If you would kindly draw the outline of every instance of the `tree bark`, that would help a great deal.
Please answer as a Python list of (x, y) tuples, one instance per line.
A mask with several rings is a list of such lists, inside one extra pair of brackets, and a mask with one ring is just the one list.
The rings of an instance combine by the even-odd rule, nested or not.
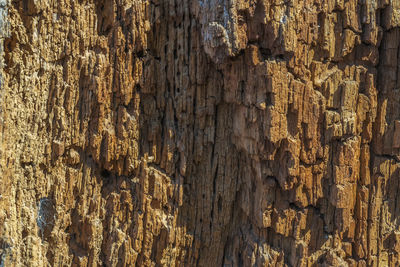
[(321, 266), (398, 266), (400, 262), (400, 176), (400, 1), (298, 0), (293, 1), (257, 0), (0, 0), (0, 7), (0, 174), (0, 266)]

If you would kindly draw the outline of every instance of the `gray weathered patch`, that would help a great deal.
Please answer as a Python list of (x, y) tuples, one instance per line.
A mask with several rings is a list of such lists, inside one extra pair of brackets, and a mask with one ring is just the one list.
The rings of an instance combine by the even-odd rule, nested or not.
[(38, 207), (37, 220), (37, 224), (39, 228), (39, 233), (43, 240), (44, 239), (50, 234), (54, 226), (56, 210), (54, 204), (52, 200), (48, 198), (42, 198), (39, 200)]
[(236, 33), (237, 23), (237, 19), (236, 2), (233, 0), (197, 0), (197, 15), (201, 26), (203, 43), (205, 51), (215, 63), (220, 63), (227, 57), (236, 55), (238, 52), (238, 42)]

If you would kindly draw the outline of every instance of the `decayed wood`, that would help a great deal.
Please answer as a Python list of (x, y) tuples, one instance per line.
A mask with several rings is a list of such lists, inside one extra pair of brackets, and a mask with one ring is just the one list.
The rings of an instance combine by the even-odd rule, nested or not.
[(400, 1), (314, 0), (277, 1), (265, 0), (60, 0), (4, 1), (0, 2), (1, 75), (0, 114), (0, 266), (222, 266), (399, 266), (400, 241), (399, 216), (400, 95), (399, 90)]

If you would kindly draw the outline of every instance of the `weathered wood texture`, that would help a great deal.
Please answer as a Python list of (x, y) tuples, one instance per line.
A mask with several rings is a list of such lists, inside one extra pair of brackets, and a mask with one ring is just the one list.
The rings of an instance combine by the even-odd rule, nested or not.
[(111, 0), (0, 0), (1, 77), (0, 109), (0, 266), (335, 266), (399, 266), (400, 240), (400, 0)]

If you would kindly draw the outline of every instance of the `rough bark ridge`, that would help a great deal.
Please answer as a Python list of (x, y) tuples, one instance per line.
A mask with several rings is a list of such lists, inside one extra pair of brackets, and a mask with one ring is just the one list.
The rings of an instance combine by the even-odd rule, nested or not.
[(378, 0), (151, 0), (0, 0), (1, 74), (0, 107), (0, 266), (133, 266), (319, 266), (398, 266), (400, 249), (400, 92), (400, 1)]

